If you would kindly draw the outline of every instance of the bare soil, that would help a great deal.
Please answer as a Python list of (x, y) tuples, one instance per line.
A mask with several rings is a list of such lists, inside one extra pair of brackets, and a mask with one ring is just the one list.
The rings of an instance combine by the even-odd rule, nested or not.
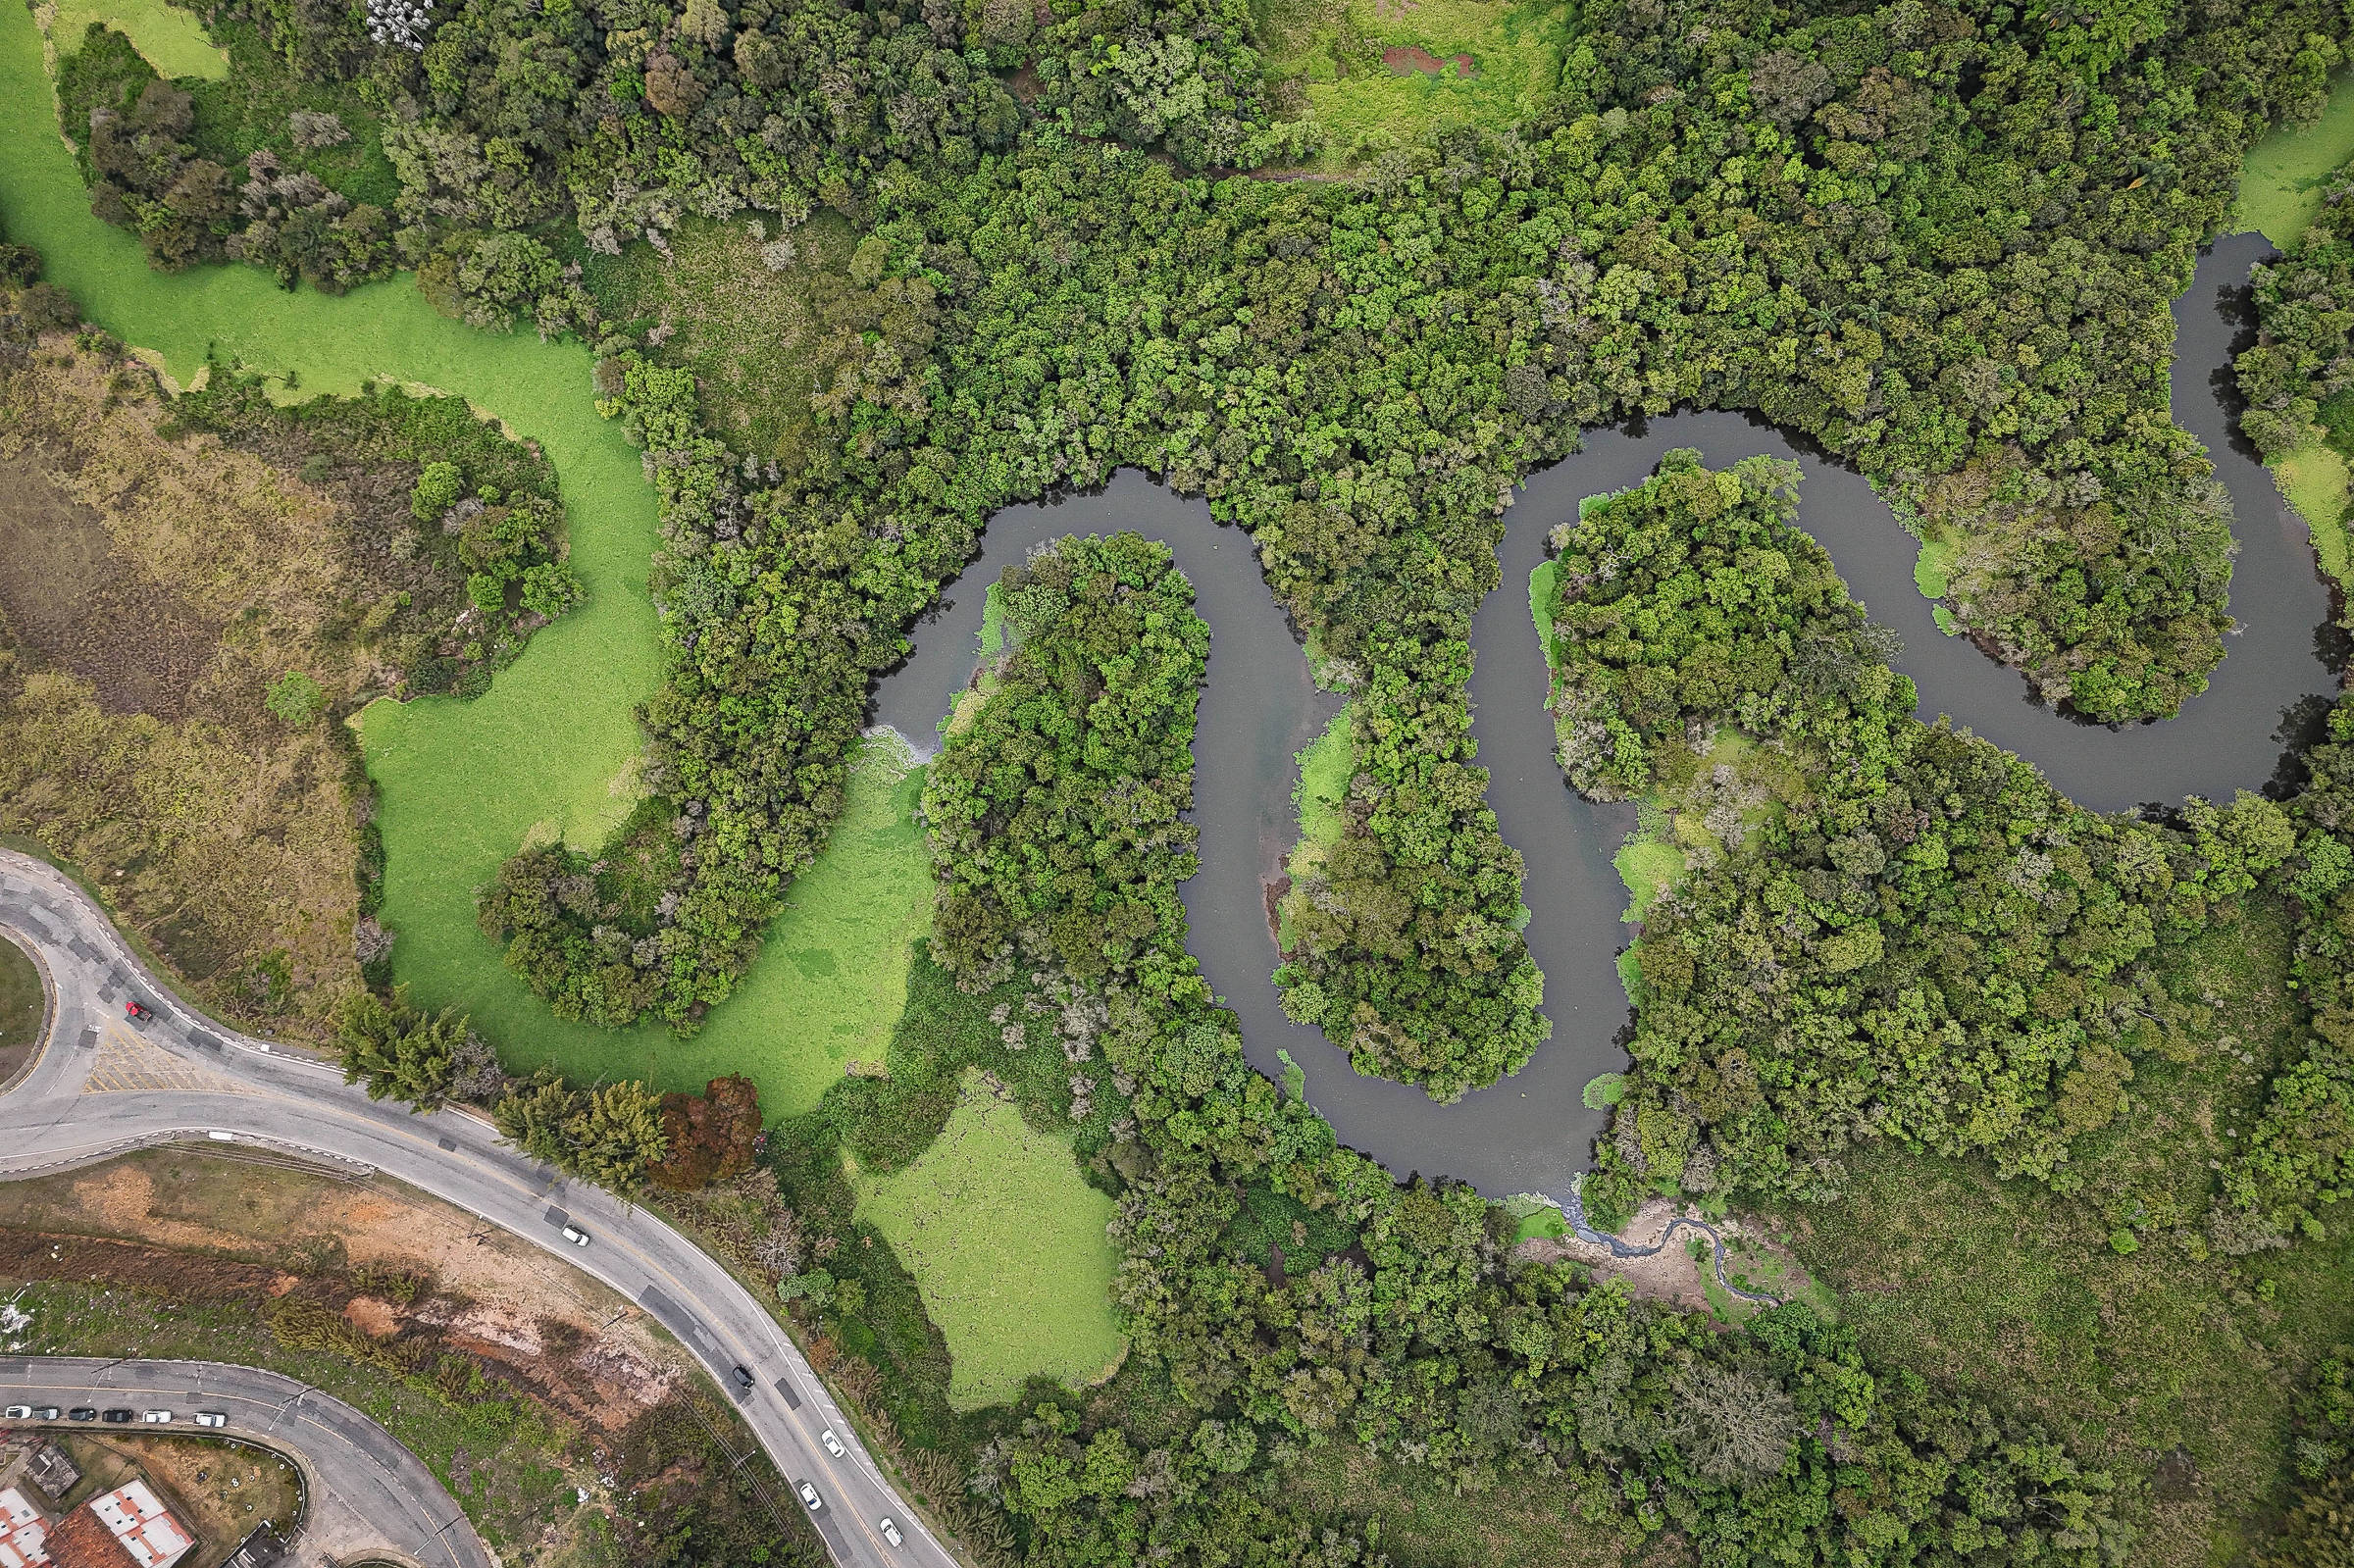
[(220, 626), (194, 616), (168, 590), (145, 579), (115, 549), (101, 513), (75, 500), (31, 463), (0, 460), (0, 614), (23, 642), (92, 684), (101, 710), (115, 714), (144, 712), (172, 721), (184, 716), (191, 692), (213, 658)]
[[(1710, 1310), (1705, 1281), (1714, 1278), (1713, 1252), (1705, 1246), (1702, 1258), (1692, 1256), (1693, 1232), (1685, 1231), (1658, 1251), (1644, 1257), (1617, 1258), (1605, 1248), (1570, 1238), (1529, 1239), (1515, 1248), (1518, 1255), (1540, 1261), (1572, 1261), (1585, 1265), (1597, 1278), (1623, 1278), (1634, 1296), (1670, 1303), (1681, 1310)], [(1746, 1257), (1771, 1263), (1784, 1284), (1771, 1288), (1780, 1290), (1805, 1282), (1807, 1273), (1787, 1249), (1769, 1240), (1761, 1229), (1729, 1218), (1711, 1221), (1728, 1244), (1728, 1270), (1738, 1278), (1745, 1272), (1742, 1260), (1731, 1258), (1729, 1250), (1737, 1246)], [(1619, 1236), (1628, 1244), (1639, 1247), (1657, 1244), (1674, 1220), (1702, 1218), (1698, 1209), (1656, 1197), (1646, 1202)]]
[(1458, 54), (1445, 61), (1418, 46), (1392, 46), (1384, 49), (1382, 59), (1393, 75), (1403, 76), (1415, 71), (1434, 77), (1451, 71), (1458, 78), (1469, 79), (1477, 75), (1473, 58), (1467, 54)]
[[(23, 1278), (101, 1276), (124, 1284), (201, 1295), (275, 1298), (299, 1290), (318, 1297), (372, 1339), (420, 1338), (480, 1356), (577, 1419), (615, 1432), (683, 1384), (687, 1371), (647, 1319), (617, 1294), (543, 1250), (384, 1179), (348, 1184), (297, 1170), (222, 1160), (198, 1151), (158, 1148), (77, 1172), (0, 1186), (0, 1275)], [(386, 1290), (388, 1281), (406, 1282), (408, 1292)]]

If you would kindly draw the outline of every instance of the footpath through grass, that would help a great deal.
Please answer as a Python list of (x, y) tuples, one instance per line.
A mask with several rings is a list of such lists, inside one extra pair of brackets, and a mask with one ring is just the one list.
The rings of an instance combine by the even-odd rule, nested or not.
[[(592, 408), (589, 353), (576, 342), (479, 332), (435, 312), (406, 275), (336, 297), (282, 289), (261, 269), (219, 265), (169, 275), (151, 271), (134, 236), (98, 223), (58, 126), (40, 32), (24, 6), (0, 3), (0, 217), (11, 238), (39, 248), (49, 280), (70, 290), (91, 322), (143, 350), (183, 385), (213, 358), (281, 378), (285, 396), (353, 392), (379, 377), (454, 392), (541, 445), (557, 468), (569, 516), (571, 564), (589, 591), (583, 607), (543, 631), (482, 698), (375, 702), (358, 721), (387, 855), (384, 923), (395, 933), (394, 973), (424, 1005), (461, 1007), (517, 1066), (552, 1061), (584, 1076), (639, 1076), (663, 1088), (691, 1087), (730, 1070), (752, 1076), (772, 1104), (806, 1105), (822, 1088), (802, 1069), (848, 1053), (831, 1033), (810, 1040), (805, 988), (778, 981), (776, 944), (695, 1040), (681, 1043), (655, 1026), (618, 1034), (557, 1021), (502, 965), (500, 952), (475, 926), (474, 891), (534, 835), (594, 849), (636, 805), (637, 709), (660, 679), (657, 621), (646, 584), (657, 516), (636, 448)], [(888, 994), (861, 1004), (889, 1008)]]

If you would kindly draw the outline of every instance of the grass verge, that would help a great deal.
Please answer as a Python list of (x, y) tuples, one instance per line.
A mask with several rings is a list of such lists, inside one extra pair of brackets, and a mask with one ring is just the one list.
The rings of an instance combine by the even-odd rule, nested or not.
[(29, 956), (13, 941), (0, 936), (0, 1083), (5, 1083), (29, 1056), (37, 1042), (45, 1016), (45, 997), (38, 971)]

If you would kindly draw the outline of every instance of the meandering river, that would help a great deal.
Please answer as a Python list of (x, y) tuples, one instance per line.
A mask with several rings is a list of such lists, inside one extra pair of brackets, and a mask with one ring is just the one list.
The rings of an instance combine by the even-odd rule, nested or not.
[[(1828, 548), (1855, 595), (1903, 637), (1924, 719), (1942, 713), (2028, 758), (2074, 799), (2104, 810), (2262, 785), (2276, 773), (2287, 719), (2336, 686), (2326, 649), (2329, 605), (2301, 524), (2233, 434), (2227, 393), (2237, 288), (2269, 246), (2248, 234), (2218, 243), (2175, 309), (2175, 417), (2207, 444), (2234, 507), (2239, 552), (2229, 607), (2241, 624), (2211, 685), (2173, 722), (2115, 731), (2075, 724), (2028, 701), (2021, 678), (1936, 628), (1912, 580), (1916, 543), (1860, 477), (1734, 415), (1688, 415), (1590, 434), (1584, 452), (1531, 478), (1508, 518), (1501, 584), (1474, 621), (1473, 729), (1504, 835), (1526, 859), (1527, 940), (1545, 976), (1553, 1037), (1519, 1074), (1452, 1105), (1352, 1070), (1344, 1053), (1284, 1017), (1268, 976), (1277, 962), (1265, 897), (1295, 840), (1296, 754), (1321, 732), (1343, 699), (1314, 687), (1300, 643), (1263, 583), (1249, 537), (1133, 472), (1097, 494), (1000, 512), (949, 599), (916, 631), (913, 656), (878, 688), (877, 719), (925, 744), (973, 671), (986, 583), (1040, 542), (1071, 532), (1132, 529), (1169, 543), (1193, 583), (1213, 639), (1195, 746), (1202, 869), (1183, 887), (1194, 954), (1240, 1018), (1252, 1064), (1278, 1079), (1284, 1050), (1305, 1070), (1308, 1097), (1343, 1139), (1397, 1172), (1463, 1177), (1494, 1197), (1531, 1191), (1566, 1198), (1604, 1119), (1580, 1102), (1586, 1081), (1625, 1063), (1614, 1041), (1628, 1014), (1613, 959), (1626, 939), (1625, 892), (1611, 863), (1634, 813), (1579, 800), (1555, 763), (1546, 667), (1523, 591), (1550, 531), (1585, 498), (1636, 483), (1671, 446), (1694, 446), (1718, 467), (1759, 452), (1797, 458), (1804, 470), (1800, 523)], [(576, 562), (596, 583), (590, 610), (547, 630), (478, 704), (424, 702), (369, 710), (368, 754), (384, 789), (392, 915), (408, 974), (430, 976), (433, 1000), (467, 1003), (531, 1059), (581, 1051), (670, 1082), (730, 1069), (724, 1058), (773, 1047), (785, 1000), (738, 999), (692, 1043), (558, 1027), (505, 975), (472, 930), (470, 889), (537, 824), (594, 837), (635, 742), (628, 712), (654, 680), (654, 637), (644, 586), (652, 500), (619, 432), (588, 416), (582, 351), (465, 332), (429, 312), (405, 283), (378, 284), (341, 299), (277, 292), (257, 271), (213, 267), (168, 278), (148, 272), (133, 240), (91, 220), (72, 162), (59, 142), (37, 34), (22, 9), (1, 7), (0, 211), (103, 324), (189, 376), (209, 350), (303, 371), (306, 386), (347, 390), (380, 373), (457, 389), (546, 440), (574, 511)], [(765, 992), (773, 952), (746, 989)]]
[(1802, 466), (1800, 524), (1829, 550), (1854, 595), (1906, 642), (1898, 667), (1918, 683), (1923, 720), (1942, 714), (2027, 758), (2079, 803), (2106, 810), (2261, 786), (2275, 775), (2296, 710), (2337, 685), (2326, 653), (2330, 606), (2302, 525), (2233, 430), (2228, 373), (2247, 271), (2271, 246), (2249, 234), (2218, 242), (2175, 308), (2175, 418), (2207, 444), (2232, 504), (2239, 546), (2229, 606), (2240, 624), (2208, 689), (2172, 721), (2114, 730), (2075, 722), (2029, 698), (2023, 679), (1960, 637), (1941, 634), (1912, 580), (1918, 545), (1861, 476), (1735, 414), (1689, 414), (1590, 433), (1582, 452), (1532, 477), (1508, 515), (1501, 582), (1474, 620), (1473, 732), (1503, 834), (1526, 860), (1527, 941), (1544, 974), (1552, 1037), (1519, 1074), (1444, 1106), (1413, 1087), (1355, 1074), (1344, 1052), (1284, 1016), (1268, 975), (1278, 961), (1264, 900), (1297, 837), (1295, 755), (1320, 733), (1343, 699), (1315, 688), (1301, 645), (1262, 582), (1249, 536), (1132, 471), (1099, 493), (1004, 510), (988, 525), (983, 553), (915, 636), (915, 654), (879, 688), (877, 720), (927, 742), (974, 670), (984, 586), (1041, 543), (1069, 533), (1131, 529), (1170, 544), (1213, 634), (1195, 745), (1202, 869), (1183, 887), (1192, 950), (1241, 1021), (1250, 1061), (1279, 1080), (1283, 1050), (1305, 1070), (1308, 1099), (1345, 1141), (1395, 1172), (1462, 1177), (1493, 1197), (1532, 1191), (1565, 1199), (1605, 1120), (1580, 1098), (1590, 1078), (1626, 1065), (1615, 1039), (1629, 1012), (1613, 960), (1629, 935), (1612, 855), (1633, 826), (1633, 808), (1587, 803), (1567, 786), (1555, 756), (1544, 653), (1529, 615), (1524, 585), (1546, 554), (1546, 534), (1584, 499), (1638, 483), (1671, 447), (1697, 447), (1714, 467), (1765, 452)]

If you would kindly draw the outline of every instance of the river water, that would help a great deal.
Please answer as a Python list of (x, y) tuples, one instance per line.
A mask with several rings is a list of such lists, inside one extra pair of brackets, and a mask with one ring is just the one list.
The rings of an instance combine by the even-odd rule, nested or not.
[(1531, 1191), (1565, 1199), (1606, 1118), (1581, 1103), (1583, 1085), (1627, 1063), (1615, 1041), (1629, 1015), (1613, 960), (1630, 936), (1612, 856), (1633, 825), (1633, 808), (1587, 803), (1569, 788), (1555, 758), (1544, 657), (1524, 592), (1553, 526), (1574, 515), (1579, 500), (1638, 483), (1669, 448), (1696, 447), (1714, 468), (1763, 452), (1802, 464), (1800, 524), (1829, 551), (1854, 595), (1905, 639), (1899, 668), (1917, 682), (1924, 721), (1942, 714), (2028, 759), (2074, 800), (2104, 811), (2262, 786), (2277, 775), (2293, 723), (2335, 689), (2328, 643), (2329, 605), (2305, 531), (2233, 429), (2228, 378), (2249, 266), (2271, 252), (2258, 235), (2220, 240), (2175, 307), (2175, 418), (2207, 444), (2233, 506), (2238, 549), (2229, 607), (2240, 624), (2208, 689), (2169, 722), (2114, 729), (2078, 723), (2029, 699), (2022, 677), (1939, 631), (1912, 580), (1917, 543), (1860, 476), (1737, 414), (1685, 414), (1588, 434), (1584, 451), (1532, 477), (1509, 512), (1501, 582), (1474, 620), (1473, 731), (1503, 835), (1526, 859), (1527, 941), (1544, 975), (1553, 1036), (1520, 1073), (1447, 1105), (1413, 1087), (1354, 1073), (1344, 1052), (1283, 1015), (1269, 976), (1278, 959), (1266, 915), (1266, 891), (1296, 840), (1296, 754), (1319, 733), (1342, 700), (1313, 686), (1302, 646), (1262, 581), (1249, 535), (1131, 470), (1098, 493), (1003, 510), (988, 524), (983, 552), (915, 635), (913, 656), (879, 687), (876, 718), (925, 746), (974, 671), (986, 585), (1039, 544), (1068, 534), (1130, 529), (1167, 543), (1194, 585), (1212, 642), (1194, 749), (1202, 869), (1183, 886), (1192, 953), (1240, 1020), (1251, 1064), (1280, 1079), (1282, 1049), (1305, 1070), (1308, 1099), (1344, 1141), (1397, 1173), (1462, 1178), (1492, 1197)]

